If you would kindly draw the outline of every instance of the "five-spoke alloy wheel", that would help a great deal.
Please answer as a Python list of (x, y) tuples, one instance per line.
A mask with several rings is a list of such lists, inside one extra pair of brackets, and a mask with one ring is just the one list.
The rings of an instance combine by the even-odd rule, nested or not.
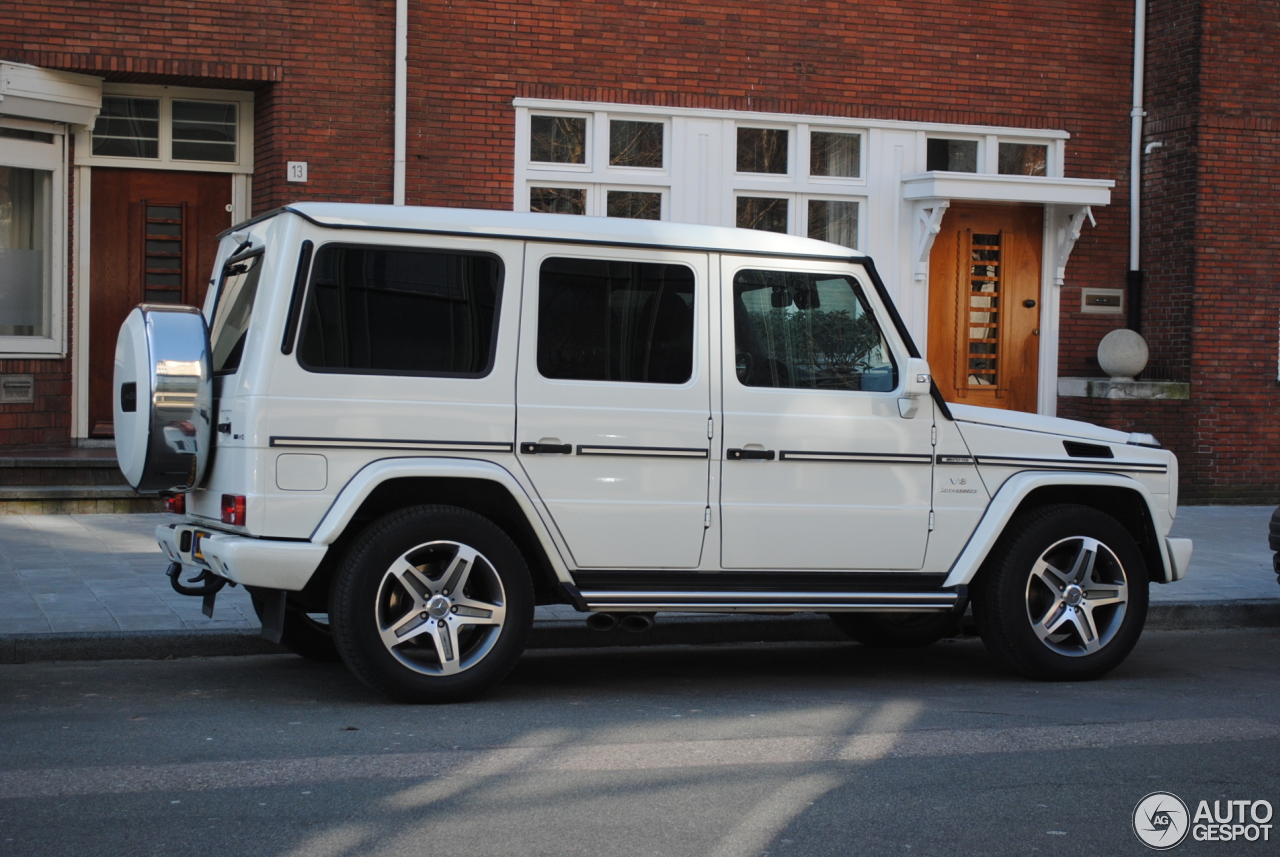
[(330, 614), (335, 640), (346, 664), (367, 684), (395, 698), (418, 702), (449, 702), (477, 696), (502, 679), (518, 659), (532, 623), (533, 597), (529, 573), (520, 551), (497, 525), (472, 512), (448, 506), (421, 506), (394, 512), (369, 527), (352, 548), (334, 585)]
[(974, 586), (974, 617), (982, 638), (996, 659), (1013, 671), (1036, 678), (1064, 680), (1095, 678), (1111, 670), (1128, 655), (1141, 633), (1148, 606), (1148, 580), (1145, 562), (1131, 534), (1113, 518), (1093, 508), (1065, 504), (1038, 508), (1013, 521), (985, 565)]

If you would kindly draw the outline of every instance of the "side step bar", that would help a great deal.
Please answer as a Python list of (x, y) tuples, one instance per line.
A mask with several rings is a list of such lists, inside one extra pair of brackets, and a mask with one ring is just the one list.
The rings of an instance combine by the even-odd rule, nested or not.
[(813, 592), (778, 591), (727, 592), (723, 591), (645, 591), (583, 590), (580, 594), (589, 609), (597, 611), (624, 611), (750, 612), (755, 613), (900, 611), (947, 611), (962, 610), (968, 598), (964, 586), (952, 590), (938, 590), (923, 592)]

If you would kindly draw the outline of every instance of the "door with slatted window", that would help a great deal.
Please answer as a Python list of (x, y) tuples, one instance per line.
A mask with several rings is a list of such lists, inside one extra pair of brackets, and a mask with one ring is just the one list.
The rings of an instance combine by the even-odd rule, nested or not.
[(1042, 206), (953, 204), (947, 211), (931, 252), (928, 357), (936, 381), (948, 401), (1030, 412), (1037, 411), (1043, 210)]
[(200, 305), (205, 297), (217, 247), (216, 235), (231, 225), (232, 178), (229, 174), (175, 171), (94, 168), (91, 181), (90, 265), (89, 432), (93, 437), (113, 437), (111, 390), (115, 346), (120, 326), (132, 307), (143, 302)]

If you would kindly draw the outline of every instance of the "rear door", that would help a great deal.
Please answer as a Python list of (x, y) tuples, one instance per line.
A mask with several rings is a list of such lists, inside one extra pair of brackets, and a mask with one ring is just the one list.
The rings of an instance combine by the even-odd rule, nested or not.
[(922, 400), (913, 419), (900, 416), (898, 405), (906, 352), (885, 337), (876, 319), (875, 293), (840, 264), (781, 262), (723, 258), (724, 439), (721, 481), (722, 565), (730, 569), (829, 570), (849, 569), (914, 570), (922, 567), (928, 535), (932, 476), (932, 400)]
[(705, 254), (616, 249), (591, 249), (529, 244), (526, 252), (516, 406), (518, 458), (567, 545), (578, 568), (695, 568), (701, 560), (708, 509), (710, 391), (708, 365), (708, 262)]

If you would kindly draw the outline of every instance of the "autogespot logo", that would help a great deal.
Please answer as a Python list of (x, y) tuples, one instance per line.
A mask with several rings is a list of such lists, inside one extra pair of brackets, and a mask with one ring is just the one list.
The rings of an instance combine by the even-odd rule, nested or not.
[(1144, 845), (1157, 850), (1166, 850), (1178, 846), (1188, 835), (1189, 822), (1187, 807), (1180, 798), (1170, 792), (1152, 792), (1139, 801), (1133, 812), (1133, 830)]

